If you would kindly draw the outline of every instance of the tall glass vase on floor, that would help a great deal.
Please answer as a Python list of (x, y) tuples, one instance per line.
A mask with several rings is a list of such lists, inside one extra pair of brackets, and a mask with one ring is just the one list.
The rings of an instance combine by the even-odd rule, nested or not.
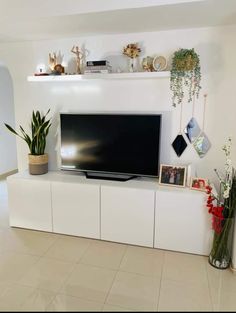
[(232, 253), (233, 236), (234, 226), (234, 218), (222, 218), (213, 215), (213, 219), (212, 223), (214, 231), (214, 234), (212, 248), (209, 257), (209, 263), (214, 267), (220, 269), (225, 269), (229, 267), (230, 265)]

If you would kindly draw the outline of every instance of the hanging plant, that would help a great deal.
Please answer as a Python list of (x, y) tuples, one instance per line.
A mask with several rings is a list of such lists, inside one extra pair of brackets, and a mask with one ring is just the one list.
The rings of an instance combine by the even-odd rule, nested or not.
[(201, 87), (200, 85), (201, 77), (201, 72), (199, 55), (192, 49), (180, 49), (175, 52), (172, 62), (171, 76), (170, 81), (170, 88), (173, 93), (172, 97), (173, 105), (176, 108), (176, 104), (180, 104), (183, 100), (184, 96), (184, 87), (187, 87), (188, 91), (188, 102), (192, 102), (192, 97), (196, 95), (198, 98)]

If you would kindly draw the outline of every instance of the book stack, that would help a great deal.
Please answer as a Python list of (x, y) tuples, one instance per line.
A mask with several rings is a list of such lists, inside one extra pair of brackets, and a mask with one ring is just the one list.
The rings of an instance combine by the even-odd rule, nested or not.
[(109, 65), (109, 61), (105, 60), (102, 60), (98, 61), (88, 61), (86, 62), (86, 66), (84, 70), (84, 74), (99, 73), (110, 73), (112, 72), (112, 68), (110, 64)]

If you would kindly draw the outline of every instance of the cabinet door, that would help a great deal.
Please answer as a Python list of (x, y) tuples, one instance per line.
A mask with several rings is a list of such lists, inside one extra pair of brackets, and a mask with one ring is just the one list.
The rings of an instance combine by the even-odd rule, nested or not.
[(52, 197), (53, 219), (53, 232), (93, 238), (100, 238), (100, 187), (96, 185), (74, 183), (52, 182)]
[(105, 186), (101, 186), (101, 238), (105, 240), (132, 244), (144, 246), (153, 247), (154, 229), (154, 199), (155, 195), (154, 191), (128, 188)]
[(173, 190), (156, 191), (156, 211), (155, 234), (155, 247), (157, 248), (191, 253), (204, 255), (208, 255), (210, 250), (211, 228), (209, 215), (204, 203), (206, 195), (202, 192), (190, 190), (175, 190), (173, 187)]
[(23, 179), (16, 178), (14, 179), (12, 178), (7, 180), (8, 188), (9, 199), (10, 217), (10, 226), (12, 226), (52, 232), (52, 223), (51, 200), (50, 182)]

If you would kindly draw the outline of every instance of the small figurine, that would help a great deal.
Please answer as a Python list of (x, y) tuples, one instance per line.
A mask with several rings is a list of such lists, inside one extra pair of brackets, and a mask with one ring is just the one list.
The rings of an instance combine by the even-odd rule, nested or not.
[(71, 52), (75, 54), (76, 56), (76, 72), (77, 74), (81, 74), (82, 73), (81, 70), (81, 60), (84, 56), (84, 54), (80, 51), (78, 46), (73, 46), (71, 50)]

